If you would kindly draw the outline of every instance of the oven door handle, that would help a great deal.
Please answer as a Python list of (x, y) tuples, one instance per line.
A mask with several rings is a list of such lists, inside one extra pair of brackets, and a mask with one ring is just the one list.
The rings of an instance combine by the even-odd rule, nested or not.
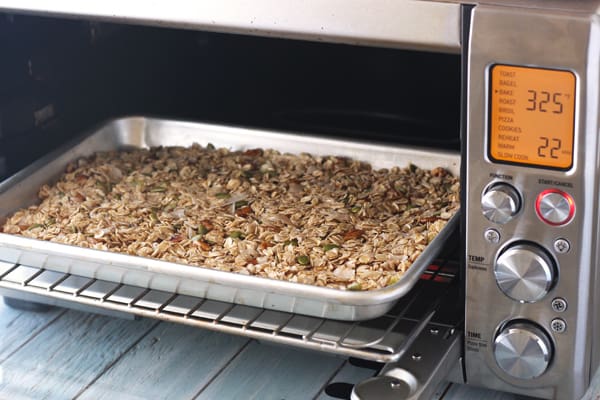
[(422, 400), (431, 399), (436, 390), (444, 382), (449, 381), (464, 383), (463, 376), (462, 361), (463, 331), (452, 328), (446, 328), (446, 334), (437, 324), (430, 324), (416, 339), (399, 361), (387, 364), (376, 377), (370, 378), (356, 385), (352, 390), (351, 400), (366, 400), (370, 399), (387, 400)]

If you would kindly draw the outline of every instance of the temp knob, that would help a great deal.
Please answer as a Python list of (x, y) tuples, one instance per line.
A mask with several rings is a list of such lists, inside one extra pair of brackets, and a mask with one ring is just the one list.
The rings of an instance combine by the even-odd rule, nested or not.
[(514, 322), (505, 327), (497, 336), (494, 341), (494, 354), (497, 365), (507, 374), (515, 378), (527, 380), (536, 378), (543, 374), (549, 366), (552, 355), (552, 349), (550, 340), (548, 336), (543, 330), (532, 323), (528, 322)]
[(573, 218), (575, 211), (575, 203), (572, 197), (567, 193), (557, 189), (549, 189), (541, 192), (537, 197), (535, 205), (536, 213), (541, 220), (550, 225), (557, 226), (566, 224)]
[(492, 222), (500, 224), (504, 224), (511, 220), (516, 215), (520, 209), (521, 205), (520, 197), (518, 191), (511, 185), (504, 183), (498, 183), (486, 190), (482, 197), (482, 209), (485, 217)]
[(494, 267), (494, 273), (498, 286), (505, 295), (517, 301), (530, 303), (535, 302), (543, 298), (551, 288), (554, 281), (555, 269), (555, 265), (553, 260), (543, 248), (535, 244), (521, 243), (510, 247), (503, 251), (497, 258)]

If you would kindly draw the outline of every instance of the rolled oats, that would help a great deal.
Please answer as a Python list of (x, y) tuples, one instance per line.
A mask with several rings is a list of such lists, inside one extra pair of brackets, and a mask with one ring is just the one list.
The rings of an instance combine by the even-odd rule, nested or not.
[(459, 208), (459, 180), (444, 169), (423, 170), (411, 165), (407, 167), (375, 170), (369, 164), (343, 157), (282, 154), (270, 149), (236, 151), (194, 145), (188, 148), (167, 147), (98, 153), (68, 164), (64, 175), (52, 186), (44, 185), (39, 191), (40, 204), (15, 212), (3, 226), (3, 232), (45, 240), (239, 273), (348, 290), (372, 290), (395, 283)]

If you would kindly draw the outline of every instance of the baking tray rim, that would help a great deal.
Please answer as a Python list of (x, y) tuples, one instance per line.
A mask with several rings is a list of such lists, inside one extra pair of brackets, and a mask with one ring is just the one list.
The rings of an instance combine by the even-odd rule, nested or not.
[[(177, 278), (182, 278), (239, 289), (257, 290), (268, 293), (288, 295), (352, 306), (366, 306), (396, 301), (410, 291), (439, 251), (438, 247), (445, 242), (459, 223), (460, 208), (395, 284), (383, 288), (363, 291), (344, 290), (269, 278), (242, 274), (199, 266), (177, 263), (145, 257), (94, 249), (30, 238), (0, 232), (0, 252), (4, 248), (45, 255), (61, 256), (90, 263), (107, 264), (116, 267), (151, 273), (156, 273)], [(94, 126), (63, 145), (20, 170), (0, 183), (0, 193), (4, 193), (50, 162), (62, 156), (90, 137), (113, 125), (117, 125), (135, 121), (186, 124), (209, 127), (239, 129), (273, 135), (299, 138), (300, 134), (296, 132), (280, 131), (204, 122), (166, 119), (142, 116), (127, 116), (107, 120)], [(343, 140), (319, 135), (301, 134), (301, 138), (331, 142), (345, 142), (359, 145), (363, 144), (373, 148), (383, 145), (355, 140)], [(432, 150), (409, 146), (387, 145), (386, 147), (423, 150), (427, 152)], [(52, 266), (44, 265), (45, 261), (37, 265), (30, 266), (52, 270)], [(456, 153), (435, 149), (435, 153), (451, 155)]]

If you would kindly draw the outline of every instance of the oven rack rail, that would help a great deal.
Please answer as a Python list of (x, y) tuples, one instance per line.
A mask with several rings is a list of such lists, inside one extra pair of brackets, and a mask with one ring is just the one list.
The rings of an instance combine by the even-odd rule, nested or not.
[(420, 333), (427, 328), (431, 334), (446, 338), (454, 333), (454, 323), (434, 321), (431, 319), (441, 307), (448, 304), (448, 292), (457, 270), (456, 264), (447, 262), (434, 264), (428, 268), (413, 290), (406, 296), (387, 314), (377, 319), (366, 321), (339, 321), (227, 303), (91, 278), (55, 271), (10, 263), (0, 262), (0, 289), (55, 299), (67, 304), (76, 303), (87, 307), (127, 313), (140, 317), (147, 317), (266, 341), (386, 363), (397, 361)]

